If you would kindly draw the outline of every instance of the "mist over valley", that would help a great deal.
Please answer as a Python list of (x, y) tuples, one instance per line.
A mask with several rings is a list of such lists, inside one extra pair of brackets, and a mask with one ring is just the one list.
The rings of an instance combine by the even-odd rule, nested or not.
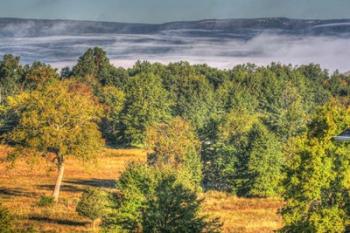
[(186, 22), (177, 22), (161, 24), (145, 24), (58, 20), (37, 20), (2, 18), (0, 22), (0, 55), (11, 53), (21, 57), (23, 63), (30, 63), (38, 60), (49, 63), (58, 68), (73, 65), (79, 56), (88, 48), (98, 46), (106, 50), (112, 62), (117, 66), (130, 67), (138, 60), (166, 63), (186, 60), (193, 64), (203, 63), (220, 68), (230, 68), (237, 64), (248, 63), (254, 63), (258, 65), (264, 65), (274, 62), (296, 65), (314, 63), (332, 71), (339, 69), (342, 73), (350, 70), (349, 58), (350, 38), (350, 20), (301, 20), (282, 18), (207, 20)]

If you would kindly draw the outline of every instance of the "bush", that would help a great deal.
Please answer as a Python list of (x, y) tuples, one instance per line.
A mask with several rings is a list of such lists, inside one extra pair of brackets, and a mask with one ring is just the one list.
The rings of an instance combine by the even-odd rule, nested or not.
[(76, 208), (76, 211), (82, 216), (89, 218), (93, 223), (93, 229), (94, 227), (97, 219), (99, 219), (107, 212), (108, 200), (108, 194), (104, 191), (100, 189), (87, 189), (82, 195), (78, 204)]
[(12, 226), (13, 228), (13, 218), (7, 209), (0, 204), (0, 233), (10, 233), (14, 232)]
[(115, 230), (131, 232), (159, 233), (162, 232), (189, 232), (193, 233), (200, 232), (220, 232), (220, 224), (217, 220), (211, 221), (199, 214), (202, 201), (198, 199), (197, 193), (184, 185), (181, 179), (178, 178), (176, 170), (172, 169), (159, 169), (146, 166), (148, 165), (131, 164), (128, 168), (122, 175), (117, 185), (119, 193), (114, 200), (115, 207), (112, 213), (105, 221), (105, 225), (108, 230)]
[(52, 206), (54, 203), (54, 198), (50, 196), (41, 196), (39, 200), (38, 206), (39, 205), (41, 207), (45, 207)]
[[(162, 174), (162, 175), (155, 189), (155, 197), (147, 200), (147, 206), (144, 212), (142, 221), (143, 231), (146, 232), (160, 232), (158, 233), (166, 232), (170, 233), (185, 232), (191, 233), (200, 232), (220, 232), (220, 230), (212, 226), (212, 222), (208, 222), (205, 217), (200, 217), (199, 214), (200, 206), (202, 201), (198, 199), (197, 194), (189, 189), (186, 188), (177, 182), (175, 174)], [(214, 222), (216, 226), (220, 225)]]

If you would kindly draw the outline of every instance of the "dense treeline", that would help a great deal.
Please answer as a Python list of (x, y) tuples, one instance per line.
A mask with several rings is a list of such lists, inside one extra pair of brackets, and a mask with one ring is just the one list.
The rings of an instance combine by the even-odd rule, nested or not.
[[(171, 191), (184, 194), (193, 199), (191, 192), (211, 189), (229, 192), (243, 197), (284, 197), (288, 202), (282, 212), (286, 222), (285, 232), (343, 232), (349, 213), (348, 188), (350, 177), (347, 171), (350, 161), (347, 145), (334, 142), (330, 139), (350, 126), (348, 105), (350, 92), (350, 77), (336, 72), (331, 74), (314, 64), (297, 66), (274, 64), (264, 67), (247, 64), (224, 70), (182, 62), (163, 65), (158, 63), (138, 62), (131, 68), (127, 69), (113, 66), (102, 49), (94, 47), (81, 56), (74, 67), (62, 69), (60, 74), (51, 66), (37, 62), (30, 65), (22, 65), (19, 58), (6, 54), (0, 62), (1, 114), (1, 133), (5, 142), (22, 147), (29, 147), (40, 151), (56, 153), (60, 169), (66, 154), (77, 154), (84, 159), (88, 155), (87, 151), (102, 146), (101, 135), (108, 145), (117, 147), (136, 146), (150, 148), (148, 166), (134, 165), (125, 173), (119, 186), (121, 190), (139, 190), (139, 198), (146, 201), (145, 187), (153, 195), (157, 195), (157, 188), (174, 188), (175, 179), (191, 182)], [(120, 215), (112, 220), (127, 229), (142, 225), (144, 229), (151, 227), (154, 216), (149, 216), (141, 222), (136, 222), (137, 214), (119, 202), (121, 212), (134, 218), (120, 221)], [(202, 232), (208, 225), (194, 216), (196, 232)], [(125, 181), (140, 178), (144, 184), (151, 182), (150, 186), (139, 187), (141, 181), (130, 181), (135, 187), (129, 186)], [(47, 122), (57, 122), (57, 132), (52, 134)], [(59, 96), (67, 96), (73, 101), (71, 105), (62, 100)], [(51, 110), (36, 108), (40, 104), (53, 106)], [(147, 172), (150, 166), (154, 173)], [(172, 173), (172, 169), (178, 170), (177, 174)], [(73, 119), (66, 123), (66, 117)], [(26, 128), (36, 129), (35, 133)], [(74, 129), (77, 134), (69, 134)]]

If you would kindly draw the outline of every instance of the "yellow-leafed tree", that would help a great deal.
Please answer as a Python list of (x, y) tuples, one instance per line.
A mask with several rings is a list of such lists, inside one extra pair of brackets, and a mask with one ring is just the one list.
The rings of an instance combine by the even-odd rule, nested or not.
[(14, 128), (5, 135), (6, 140), (10, 142), (20, 149), (26, 148), (34, 150), (41, 153), (45, 156), (51, 153), (55, 155), (55, 160), (58, 170), (58, 175), (53, 195), (54, 201), (58, 200), (61, 183), (63, 178), (65, 158), (70, 155), (86, 160), (92, 158), (101, 147), (102, 143), (101, 135), (98, 128), (99, 114), (100, 110), (88, 87), (76, 82), (55, 82), (30, 92), (24, 92), (8, 99), (9, 109), (16, 122), (12, 122)]

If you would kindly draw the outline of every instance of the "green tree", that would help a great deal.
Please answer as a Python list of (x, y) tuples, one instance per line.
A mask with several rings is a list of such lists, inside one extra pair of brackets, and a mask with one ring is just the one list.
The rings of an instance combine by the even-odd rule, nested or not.
[(184, 232), (193, 233), (197, 232), (216, 233), (220, 233), (220, 223), (217, 221), (209, 221), (204, 217), (200, 217), (199, 213), (201, 202), (198, 198), (196, 193), (186, 188), (176, 181), (176, 175), (172, 174), (164, 174), (157, 184), (155, 190), (155, 198), (149, 198), (142, 221), (143, 231), (146, 232), (171, 233)]
[(0, 103), (1, 103), (5, 102), (6, 98), (7, 97), (15, 94), (19, 92), (20, 90), (20, 84), (21, 80), (23, 77), (23, 68), (20, 63), (20, 59), (19, 57), (15, 57), (12, 55), (8, 54), (3, 56), (3, 60), (1, 61), (0, 62)]
[(21, 83), (23, 87), (22, 89), (31, 90), (38, 88), (41, 88), (49, 83), (57, 81), (59, 78), (59, 74), (57, 73), (57, 69), (52, 68), (51, 66), (40, 62), (34, 62), (31, 66), (27, 66), (25, 67), (25, 71), (23, 79)]
[(110, 67), (108, 56), (107, 58), (106, 52), (102, 49), (97, 47), (93, 48), (89, 48), (79, 59), (77, 64), (73, 67), (72, 71), (73, 75), (80, 77), (91, 76), (95, 76), (93, 77), (99, 78), (99, 74), (103, 73), (103, 72)]
[(108, 193), (100, 189), (87, 189), (82, 195), (77, 205), (76, 210), (80, 215), (88, 218), (93, 221), (92, 222), (92, 227), (94, 230), (96, 226), (96, 222), (105, 215), (107, 214), (107, 212), (109, 204), (109, 198)]
[(88, 79), (88, 77), (92, 77), (97, 80), (100, 84), (105, 85), (123, 86), (127, 80), (128, 75), (125, 69), (121, 68), (117, 68), (112, 65), (109, 60), (105, 51), (101, 48), (95, 47), (96, 48), (91, 48), (86, 51), (79, 59), (77, 64), (72, 68), (72, 75), (78, 77), (85, 79)]
[(159, 77), (150, 73), (143, 73), (145, 74), (138, 75), (129, 79), (127, 86), (125, 106), (121, 116), (122, 128), (124, 136), (124, 140), (128, 143), (135, 145), (139, 145), (144, 143), (146, 128), (154, 123), (166, 121), (170, 116), (170, 107), (171, 103), (168, 97), (168, 94), (163, 87)]
[(9, 108), (11, 112), (16, 114), (17, 123), (13, 130), (5, 135), (6, 140), (20, 148), (26, 148), (33, 149), (40, 152), (44, 155), (51, 153), (55, 155), (57, 167), (59, 171), (53, 197), (57, 202), (64, 171), (64, 160), (69, 155), (73, 155), (79, 158), (88, 159), (101, 147), (102, 143), (101, 136), (97, 124), (99, 111), (91, 96), (86, 95), (79, 93), (76, 89), (78, 84), (70, 82), (56, 82), (36, 91), (24, 92), (19, 95), (9, 98)]
[(337, 135), (350, 125), (350, 110), (342, 106), (334, 101), (332, 101), (324, 106), (319, 108), (309, 125), (308, 130), (304, 135), (291, 139), (286, 150), (287, 162), (287, 174), (285, 182), (286, 191), (284, 196), (288, 204), (282, 210), (282, 214), (285, 222), (285, 226), (281, 232), (345, 232), (346, 221), (349, 215), (349, 201), (348, 190), (350, 186), (349, 166), (350, 162), (349, 151), (349, 145), (332, 140), (333, 136)]
[(204, 125), (208, 123), (211, 115), (216, 112), (216, 105), (214, 93), (214, 88), (204, 76), (197, 74), (194, 68), (185, 62), (171, 64), (167, 67), (167, 71), (162, 76), (162, 80), (166, 89), (167, 89), (174, 104), (172, 107), (172, 112), (173, 116), (180, 116), (190, 122), (193, 127), (197, 130), (201, 129)]
[(273, 134), (269, 132), (263, 124), (254, 124), (248, 135), (248, 144), (245, 150), (246, 153), (242, 152), (239, 156), (238, 167), (237, 169), (238, 173), (235, 181), (237, 182), (237, 193), (244, 196), (267, 197), (276, 196), (281, 193), (281, 182), (283, 177), (282, 172), (283, 157), (281, 147), (279, 142)]
[(264, 197), (277, 196), (281, 191), (283, 157), (281, 144), (274, 135), (260, 122), (259, 115), (250, 113), (245, 110), (241, 110), (237, 111), (233, 110), (220, 123), (217, 130), (218, 132), (216, 140), (202, 151), (202, 155), (204, 164), (204, 185), (208, 188), (232, 192), (241, 196), (251, 196)]
[(101, 122), (101, 129), (104, 137), (110, 145), (116, 145), (122, 141), (121, 136), (120, 128), (121, 120), (121, 113), (124, 107), (125, 99), (125, 93), (116, 87), (112, 86), (105, 86), (98, 89), (97, 94), (100, 102), (103, 106), (104, 112)]
[(186, 121), (179, 117), (176, 117), (167, 123), (155, 124), (147, 129), (146, 140), (147, 148), (151, 151), (148, 155), (148, 164), (159, 167), (169, 166), (178, 170), (180, 174), (182, 169), (184, 169), (183, 173), (189, 176), (185, 177), (193, 184), (193, 187), (199, 188), (202, 181), (202, 165), (200, 155), (200, 142), (195, 132), (190, 125)]
[(198, 199), (197, 194), (186, 186), (182, 184), (182, 181), (177, 178), (177, 174), (175, 170), (161, 170), (138, 164), (131, 164), (121, 176), (117, 183), (117, 187), (119, 192), (115, 199), (115, 206), (114, 210), (105, 220), (104, 224), (109, 231), (116, 230), (127, 232), (187, 232), (220, 232), (220, 224), (216, 221), (212, 221), (207, 218), (200, 215), (201, 200)]
[(237, 189), (235, 183), (238, 173), (240, 159), (245, 159), (247, 143), (248, 143), (248, 132), (252, 129), (253, 125), (259, 121), (258, 115), (250, 112), (244, 109), (234, 109), (220, 119), (217, 123), (213, 130), (215, 133), (215, 137), (211, 137), (210, 140), (203, 144), (202, 156), (204, 169), (203, 170), (205, 188), (215, 189), (232, 192)]

